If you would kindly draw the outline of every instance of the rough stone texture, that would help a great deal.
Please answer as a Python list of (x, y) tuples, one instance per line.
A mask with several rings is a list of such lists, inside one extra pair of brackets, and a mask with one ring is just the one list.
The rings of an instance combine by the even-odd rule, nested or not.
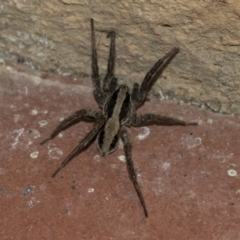
[(2, 86), (0, 90), (0, 110), (1, 114), (0, 129), (1, 156), (0, 161), (0, 240), (30, 240), (34, 239), (63, 240), (87, 240), (91, 239), (118, 240), (157, 240), (161, 239), (184, 240), (188, 239), (197, 240), (240, 240), (240, 189), (239, 182), (240, 130), (239, 117), (216, 114), (184, 104), (168, 103), (149, 97), (149, 101), (138, 111), (142, 113), (151, 112), (186, 120), (199, 122), (199, 126), (180, 127), (152, 126), (145, 128), (129, 128), (133, 146), (133, 159), (141, 187), (149, 212), (149, 219), (145, 218), (136, 193), (128, 177), (125, 163), (121, 161), (123, 153), (121, 147), (105, 158), (100, 158), (95, 143), (69, 163), (54, 179), (50, 177), (65, 157), (92, 128), (91, 123), (80, 123), (65, 131), (47, 144), (40, 147), (39, 143), (46, 138), (62, 117), (66, 117), (77, 110), (88, 107), (93, 108), (97, 107), (92, 94), (92, 89), (90, 81), (78, 78), (74, 79), (40, 72), (25, 67), (7, 63), (1, 65), (1, 78)]
[(0, 26), (1, 30), (0, 43), (1, 58), (12, 58), (38, 69), (45, 71), (55, 71), (64, 75), (90, 75), (90, 17), (94, 18), (97, 32), (97, 38), (101, 73), (105, 73), (109, 42), (106, 38), (106, 32), (113, 29), (117, 31), (117, 54), (116, 75), (121, 81), (131, 84), (135, 81), (141, 81), (145, 74), (157, 59), (161, 57), (174, 46), (180, 47), (181, 51), (165, 71), (154, 87), (154, 92), (163, 98), (185, 101), (199, 106), (204, 105), (217, 112), (240, 114), (240, 97), (239, 93), (240, 65), (239, 49), (240, 41), (240, 2), (235, 0), (208, 0), (192, 1), (188, 0), (136, 1), (103, 1), (63, 0), (35, 1), (19, 0), (9, 1), (1, 1), (0, 8)]

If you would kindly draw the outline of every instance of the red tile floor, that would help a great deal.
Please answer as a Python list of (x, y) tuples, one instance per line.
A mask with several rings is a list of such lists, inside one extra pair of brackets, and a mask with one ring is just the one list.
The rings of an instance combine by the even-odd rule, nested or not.
[(53, 178), (51, 176), (65, 157), (92, 128), (92, 123), (81, 123), (72, 127), (42, 147), (38, 144), (47, 137), (61, 119), (82, 108), (97, 108), (92, 93), (91, 79), (85, 80), (40, 73), (22, 66), (7, 63), (7, 70), (1, 75), (0, 130), (1, 153), (0, 162), (0, 239), (32, 239), (82, 240), (89, 239), (113, 240), (131, 239), (142, 240), (166, 239), (177, 240), (188, 239), (235, 240), (240, 239), (240, 118), (217, 114), (191, 106), (159, 101), (153, 97), (138, 111), (142, 113), (151, 112), (186, 120), (199, 122), (199, 126), (179, 127), (153, 126), (130, 129), (133, 147), (133, 159), (141, 187), (149, 213), (149, 218), (145, 218), (141, 205), (127, 173), (126, 167), (122, 158), (123, 154), (122, 146), (110, 155), (104, 158), (100, 157), (95, 144), (79, 155)]

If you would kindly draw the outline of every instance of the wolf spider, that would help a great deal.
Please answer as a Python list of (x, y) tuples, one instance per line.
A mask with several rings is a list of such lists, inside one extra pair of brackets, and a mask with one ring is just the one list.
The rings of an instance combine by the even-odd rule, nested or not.
[(149, 113), (143, 115), (137, 116), (135, 111), (146, 101), (146, 97), (149, 90), (154, 81), (156, 73), (163, 69), (175, 56), (179, 52), (179, 48), (174, 48), (162, 58), (158, 60), (146, 75), (141, 84), (134, 83), (132, 91), (124, 84), (118, 86), (117, 79), (114, 75), (115, 49), (115, 32), (111, 31), (107, 37), (111, 39), (110, 46), (107, 73), (102, 82), (100, 79), (97, 58), (95, 39), (94, 21), (91, 18), (91, 36), (92, 58), (92, 72), (93, 90), (94, 96), (101, 110), (90, 110), (82, 109), (74, 113), (61, 122), (50, 135), (50, 137), (40, 143), (41, 145), (54, 138), (62, 131), (75, 124), (85, 120), (94, 122), (94, 127), (65, 159), (57, 170), (53, 173), (52, 178), (75, 157), (84, 150), (97, 138), (97, 147), (101, 156), (106, 156), (117, 149), (120, 137), (124, 145), (124, 149), (128, 174), (138, 196), (146, 217), (148, 217), (147, 208), (137, 180), (137, 176), (135, 171), (131, 153), (132, 147), (129, 135), (126, 128), (132, 126), (137, 127), (143, 125), (155, 124), (164, 125), (180, 125), (184, 126), (189, 125), (198, 125), (193, 122), (189, 123), (177, 119)]

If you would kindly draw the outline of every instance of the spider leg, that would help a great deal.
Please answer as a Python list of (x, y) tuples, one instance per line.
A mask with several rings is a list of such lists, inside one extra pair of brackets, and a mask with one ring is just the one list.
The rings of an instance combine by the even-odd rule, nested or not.
[(180, 125), (184, 126), (191, 125), (198, 125), (198, 123), (196, 122), (187, 122), (169, 117), (153, 114), (143, 114), (145, 115), (136, 116), (136, 115), (132, 117), (132, 120), (131, 125), (134, 126), (148, 125), (152, 124), (165, 125), (171, 126), (176, 125)]
[(180, 49), (175, 47), (162, 58), (157, 61), (154, 65), (149, 71), (146, 75), (140, 87), (138, 96), (136, 100), (135, 101), (136, 106), (142, 105), (145, 100), (147, 93), (152, 84), (155, 79), (154, 76), (155, 78), (156, 73), (159, 73), (159, 71), (164, 69), (164, 67), (166, 67), (179, 51), (179, 50)]
[(115, 77), (114, 76), (111, 80), (110, 84), (109, 85), (109, 92), (112, 93), (113, 93), (117, 85), (117, 80), (119, 80)]
[[(115, 31), (111, 31), (107, 36), (109, 38), (110, 36), (111, 40), (109, 53), (108, 64), (107, 73), (103, 81), (103, 90), (106, 92), (112, 91), (111, 90), (110, 88), (116, 87), (117, 82), (117, 78), (114, 77), (114, 73), (115, 55), (116, 55), (115, 50)], [(113, 80), (113, 84), (112, 82)], [(112, 85), (114, 86), (111, 86)]]
[(128, 132), (127, 132), (126, 128), (123, 127), (121, 131), (121, 137), (123, 141), (124, 145), (124, 152), (125, 152), (127, 168), (130, 180), (131, 180), (138, 195), (139, 199), (144, 211), (145, 216), (148, 217), (148, 214), (145, 202), (143, 196), (141, 192), (140, 187), (137, 181), (137, 178), (134, 167), (131, 154), (132, 147)]
[(97, 116), (98, 112), (93, 111), (84, 109), (83, 109), (76, 112), (62, 121), (55, 129), (51, 134), (50, 137), (41, 142), (40, 145), (42, 145), (48, 141), (54, 138), (62, 131), (68, 128), (73, 125), (78, 123), (82, 120), (90, 120), (88, 121), (94, 120)]
[(94, 96), (97, 102), (101, 107), (103, 103), (103, 94), (101, 86), (101, 82), (100, 80), (98, 64), (96, 47), (95, 38), (94, 20), (92, 18), (91, 21), (91, 36), (92, 54), (92, 76), (94, 91)]
[(59, 168), (53, 173), (52, 177), (54, 178), (59, 171), (63, 168), (75, 157), (82, 151), (87, 148), (94, 139), (104, 124), (105, 122), (105, 118), (102, 116), (95, 124), (94, 128), (91, 130), (79, 144), (66, 158), (61, 164)]
[(131, 94), (131, 98), (134, 104), (135, 103), (139, 100), (138, 99), (140, 89), (140, 87), (138, 83), (134, 83), (133, 86), (132, 93)]

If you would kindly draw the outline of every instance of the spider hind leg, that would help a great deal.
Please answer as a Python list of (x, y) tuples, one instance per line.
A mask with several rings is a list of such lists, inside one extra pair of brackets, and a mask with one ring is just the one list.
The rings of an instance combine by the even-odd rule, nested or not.
[(126, 163), (129, 176), (129, 177), (133, 184), (139, 198), (141, 205), (142, 205), (145, 216), (148, 217), (148, 213), (144, 199), (139, 185), (137, 180), (137, 176), (135, 172), (134, 166), (131, 155), (132, 147), (129, 135), (126, 129), (126, 128), (123, 127), (120, 134), (124, 144), (124, 150), (126, 158)]
[(53, 173), (52, 177), (54, 178), (59, 171), (63, 168), (75, 157), (79, 154), (90, 145), (95, 138), (105, 122), (105, 118), (102, 116), (100, 116), (100, 118), (96, 120), (94, 128), (90, 131), (74, 150), (66, 157), (57, 170)]

